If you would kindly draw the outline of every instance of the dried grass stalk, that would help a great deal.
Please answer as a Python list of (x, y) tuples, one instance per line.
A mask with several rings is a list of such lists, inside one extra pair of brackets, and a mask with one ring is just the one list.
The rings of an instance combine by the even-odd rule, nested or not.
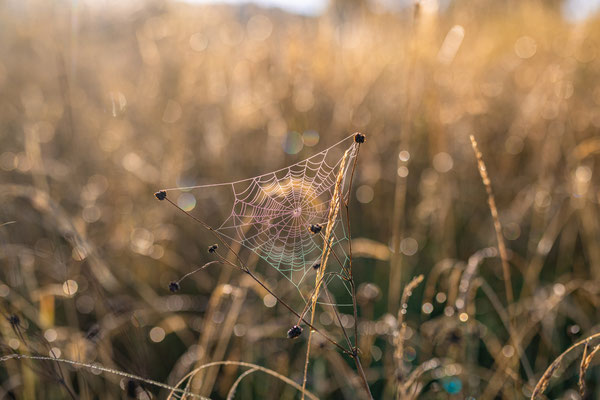
[(530, 400), (534, 400), (539, 395), (543, 394), (546, 389), (553, 374), (556, 370), (565, 356), (576, 348), (582, 345), (585, 345), (584, 352), (582, 356), (582, 365), (580, 365), (580, 385), (581, 383), (582, 375), (584, 375), (597, 351), (600, 349), (600, 345), (596, 345), (592, 351), (588, 353), (589, 343), (593, 340), (600, 338), (600, 333), (596, 333), (572, 345), (557, 357), (544, 373), (542, 377), (537, 383), (531, 396)]
[(514, 297), (512, 288), (510, 270), (506, 248), (502, 232), (502, 227), (499, 219), (498, 212), (491, 184), (483, 158), (482, 154), (478, 148), (477, 142), (474, 136), (470, 135), (471, 143), (477, 159), (478, 167), (480, 174), (488, 196), (488, 203), (493, 220), (495, 230), (498, 244), (498, 248), (500, 255), (502, 264), (507, 301), (509, 305), (514, 302)]
[(404, 319), (407, 307), (407, 303), (416, 287), (423, 281), (424, 277), (423, 275), (418, 275), (411, 280), (404, 288), (401, 298), (401, 305), (398, 312), (396, 329), (394, 333), (393, 341), (394, 345), (394, 358), (396, 366), (396, 378), (398, 379), (397, 392), (397, 399), (403, 399), (408, 398), (408, 394), (414, 380), (410, 380), (405, 381), (403, 378), (403, 360), (405, 333), (407, 328)]
[(586, 388), (585, 383), (585, 375), (590, 365), (592, 360), (595, 355), (600, 349), (600, 345), (596, 345), (592, 350), (592, 351), (588, 353), (589, 345), (589, 341), (586, 341), (586, 343), (582, 357), (579, 372), (579, 377), (578, 384), (581, 397), (584, 398), (585, 396), (585, 392)]
[(547, 388), (550, 380), (552, 376), (556, 370), (560, 365), (561, 359), (562, 361), (562, 356), (555, 360), (545, 372), (542, 377), (538, 382), (532, 394), (531, 399), (535, 399), (538, 395), (542, 394)]
[[(320, 267), (316, 275), (315, 282), (315, 287), (311, 301), (311, 326), (314, 322), (317, 301), (325, 272), (329, 256), (331, 252), (332, 238), (332, 234), (340, 208), (341, 202), (341, 190), (346, 168), (346, 162), (350, 153), (353, 149), (353, 147), (345, 151), (341, 161), (336, 181), (333, 195), (330, 204), (328, 219), (324, 236), (324, 245), (320, 260)], [(312, 329), (309, 330), (306, 354), (304, 373), (302, 387), (302, 399), (304, 400), (304, 390), (306, 386), (309, 360), (310, 360), (310, 350), (312, 334)]]

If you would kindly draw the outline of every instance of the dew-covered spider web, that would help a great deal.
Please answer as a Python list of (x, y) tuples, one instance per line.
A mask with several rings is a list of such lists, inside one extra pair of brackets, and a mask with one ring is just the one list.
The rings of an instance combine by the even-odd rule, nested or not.
[[(164, 190), (186, 192), (204, 191), (219, 187), (231, 190), (233, 202), (229, 215), (219, 226), (213, 226), (214, 230), (223, 237), (240, 244), (251, 251), (288, 279), (299, 291), (306, 302), (315, 284), (315, 264), (320, 262), (324, 244), (322, 235), (325, 231), (338, 176), (342, 178), (338, 200), (347, 198), (350, 176), (358, 146), (351, 136), (306, 159), (279, 170), (234, 182), (173, 188)], [(344, 295), (350, 292), (347, 282), (339, 275), (348, 261), (348, 237), (345, 225), (342, 220), (345, 216), (340, 209), (336, 219), (329, 223), (335, 224), (331, 230), (331, 253), (326, 269), (328, 273), (324, 281), (328, 288), (344, 289)], [(314, 234), (308, 228), (318, 224), (323, 227), (322, 233)], [(346, 305), (340, 298), (336, 305)], [(321, 303), (328, 303), (322, 298)]]

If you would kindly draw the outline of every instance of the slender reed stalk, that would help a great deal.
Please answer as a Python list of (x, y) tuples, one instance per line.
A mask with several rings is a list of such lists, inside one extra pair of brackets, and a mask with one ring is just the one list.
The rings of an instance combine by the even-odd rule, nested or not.
[[(407, 176), (396, 174), (392, 219), (392, 252), (390, 260), (388, 309), (393, 315), (398, 309), (402, 285), (403, 259), (400, 250), (400, 245), (404, 232), (404, 226), (403, 219), (405, 215), (405, 210), (407, 194)], [(417, 60), (418, 38), (416, 31), (421, 15), (421, 8), (419, 2), (415, 0), (411, 24), (405, 44), (406, 61), (402, 69), (402, 80), (404, 84), (404, 91), (402, 108), (404, 115), (412, 115), (415, 108), (416, 100), (415, 79), (418, 75)], [(398, 155), (403, 151), (409, 152), (412, 129), (412, 118), (403, 118), (400, 128), (400, 140), (398, 150)], [(409, 160), (403, 160), (398, 156), (397, 168), (407, 165)]]
[[(318, 299), (323, 276), (326, 270), (327, 264), (331, 250), (331, 246), (332, 234), (339, 211), (341, 198), (341, 187), (345, 172), (345, 165), (351, 148), (343, 154), (336, 180), (335, 187), (330, 204), (327, 224), (324, 236), (324, 244), (320, 260), (320, 266), (315, 278), (315, 289), (311, 299), (311, 324), (313, 324), (315, 316), (317, 300)], [(310, 354), (312, 334), (312, 330), (309, 330), (306, 354), (303, 381), (302, 387), (305, 388), (306, 384)]]
[[(234, 365), (251, 368), (249, 371), (260, 371), (272, 376), (293, 387), (298, 390), (303, 390), (297, 383), (273, 370), (250, 363), (235, 361), (220, 361), (208, 363), (197, 368), (186, 375), (174, 386), (169, 385), (153, 380), (141, 377), (133, 374), (110, 368), (97, 364), (90, 364), (67, 359), (44, 356), (38, 356), (19, 354), (12, 354), (0, 357), (0, 363), (12, 360), (31, 360), (48, 361), (71, 365), (77, 367), (86, 368), (119, 376), (148, 384), (160, 388), (169, 390), (170, 392), (167, 399), (171, 399), (176, 393), (184, 396), (188, 396), (204, 400), (210, 400), (209, 398), (195, 394), (179, 388), (185, 380), (191, 377), (200, 371), (210, 367), (226, 365)], [(318, 399), (312, 392), (305, 391), (306, 395), (312, 400)], [(236, 387), (232, 385), (232, 390)], [(238, 384), (240, 379), (235, 382)], [(246, 373), (240, 377), (246, 376)]]
[[(481, 178), (487, 194), (488, 205), (492, 216), (502, 267), (507, 303), (507, 309), (509, 329), (508, 328), (509, 340), (513, 345), (517, 354), (529, 376), (532, 376), (532, 370), (522, 348), (517, 331), (515, 320), (511, 307), (514, 301), (510, 269), (506, 247), (502, 231), (502, 226), (500, 222), (494, 194), (491, 185), (486, 166), (481, 152), (478, 147), (477, 141), (473, 135), (470, 135), (471, 144), (477, 160), (478, 168)], [(504, 370), (511, 368), (518, 369), (518, 362), (511, 362), (509, 359)], [(485, 398), (486, 390), (483, 397)]]
[(470, 135), (471, 143), (477, 160), (479, 172), (487, 193), (488, 199), (488, 203), (493, 220), (503, 272), (504, 282), (508, 306), (514, 302), (514, 298), (511, 280), (510, 268), (504, 238), (502, 232), (502, 227), (499, 219), (498, 212), (491, 184), (483, 158), (482, 154), (479, 149), (477, 142), (474, 136)]
[[(136, 375), (95, 364), (90, 364), (66, 359), (43, 356), (39, 356), (19, 354), (12, 354), (0, 357), (0, 362), (5, 362), (12, 359), (17, 360), (30, 360), (49, 361), (59, 363), (72, 365), (76, 367), (81, 367), (108, 373), (141, 382), (161, 388), (170, 390), (177, 393), (185, 393), (184, 390), (160, 382), (145, 378)], [(187, 395), (204, 400), (210, 400), (208, 398), (190, 393), (187, 393)]]
[(411, 280), (404, 288), (401, 299), (401, 306), (397, 316), (397, 325), (394, 334), (393, 344), (395, 348), (393, 354), (396, 367), (396, 375), (398, 379), (396, 390), (396, 399), (401, 400), (408, 398), (408, 394), (411, 389), (412, 384), (403, 379), (403, 364), (404, 346), (406, 327), (406, 323), (404, 322), (404, 318), (407, 308), (408, 301), (416, 287), (423, 281), (424, 277), (423, 275), (418, 275)]
[(215, 361), (203, 365), (191, 371), (179, 380), (166, 399), (170, 400), (176, 392), (181, 394), (182, 390), (178, 389), (186, 380), (191, 378), (200, 371), (204, 369), (216, 366), (229, 366), (233, 365), (237, 366), (246, 367), (260, 371), (270, 375), (293, 387), (299, 391), (303, 391), (311, 400), (319, 400), (316, 396), (310, 392), (302, 389), (301, 386), (292, 380), (272, 370), (255, 364), (237, 361)]

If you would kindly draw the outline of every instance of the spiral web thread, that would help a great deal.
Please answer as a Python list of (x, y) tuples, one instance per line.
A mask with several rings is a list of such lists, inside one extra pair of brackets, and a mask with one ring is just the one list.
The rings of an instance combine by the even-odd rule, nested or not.
[[(344, 180), (342, 184), (342, 202), (347, 194), (347, 175), (356, 155), (357, 145), (350, 136), (336, 144), (300, 162), (279, 170), (239, 181), (226, 183), (172, 188), (165, 191), (189, 191), (195, 189), (206, 189), (218, 186), (229, 186), (235, 199), (230, 214), (215, 231), (222, 236), (238, 243), (252, 251), (287, 278), (299, 291), (306, 301), (300, 287), (313, 270), (313, 265), (319, 261), (324, 245), (321, 236), (310, 232), (309, 227), (313, 224), (319, 224), (325, 227), (344, 150), (349, 149), (344, 169)], [(329, 263), (328, 270), (342, 270), (340, 263), (345, 265), (349, 260), (345, 247), (349, 239), (340, 214), (333, 223), (331, 248), (337, 259)], [(325, 284), (340, 276), (331, 273), (325, 280)], [(346, 281), (340, 280), (348, 292)]]

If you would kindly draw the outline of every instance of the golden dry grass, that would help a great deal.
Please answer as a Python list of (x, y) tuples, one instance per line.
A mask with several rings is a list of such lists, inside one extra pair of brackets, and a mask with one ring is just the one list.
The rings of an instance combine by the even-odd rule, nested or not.
[[(360, 360), (374, 398), (394, 398), (400, 386), (406, 395), (427, 399), (463, 398), (512, 399), (537, 395), (563, 399), (598, 398), (600, 389), (595, 361), (600, 327), (600, 194), (597, 159), (600, 149), (600, 25), (596, 16), (579, 23), (565, 21), (556, 2), (455, 2), (435, 13), (423, 6), (381, 14), (362, 2), (335, 2), (322, 17), (302, 17), (256, 7), (203, 6), (172, 2), (48, 2), (34, 1), (0, 3), (0, 311), (0, 341), (4, 357), (0, 377), (0, 397), (37, 398), (165, 398), (170, 391), (132, 380), (132, 374), (174, 387), (186, 374), (212, 362), (184, 384), (201, 397), (226, 398), (233, 385), (236, 398), (297, 399), (302, 385), (308, 334), (289, 341), (285, 332), (299, 320), (245, 272), (215, 264), (186, 278), (178, 293), (169, 293), (168, 284), (212, 259), (205, 249), (216, 240), (199, 225), (151, 196), (158, 188), (239, 180), (283, 167), (312, 155), (358, 130), (369, 136), (360, 153), (350, 199), (358, 319), (349, 307), (341, 307), (339, 316), (324, 306), (315, 316), (315, 325), (342, 344), (341, 324), (353, 339), (356, 326)], [(365, 395), (353, 360), (321, 336), (313, 335), (306, 387), (320, 399), (354, 399)], [(258, 257), (234, 243), (230, 245), (257, 278), (298, 311), (305, 305), (294, 287)], [(196, 194), (194, 212), (212, 224), (222, 222), (231, 209), (225, 193)], [(492, 219), (469, 136), (475, 135), (491, 181), (496, 212)], [(119, 376), (22, 356), (52, 356), (131, 374)], [(412, 277), (423, 274), (423, 284), (413, 290), (406, 314), (402, 314), (402, 290)], [(222, 247), (226, 265), (237, 260)], [(502, 258), (494, 247), (505, 241), (506, 249)], [(288, 378), (287, 383), (266, 370)]]

